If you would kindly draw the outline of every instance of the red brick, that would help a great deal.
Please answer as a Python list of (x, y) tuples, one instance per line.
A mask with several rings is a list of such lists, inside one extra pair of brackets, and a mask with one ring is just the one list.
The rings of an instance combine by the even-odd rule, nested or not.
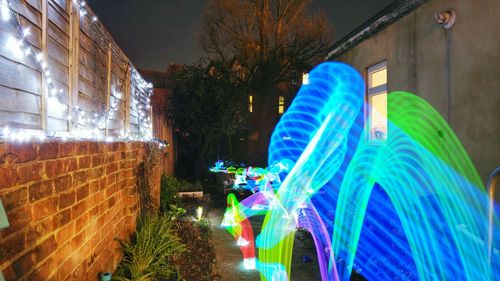
[(106, 178), (106, 183), (108, 187), (116, 182), (116, 175), (114, 174), (110, 174), (112, 175), (108, 175)]
[(5, 194), (0, 197), (2, 200), (3, 205), (7, 211), (11, 210), (18, 207), (25, 205), (28, 203), (28, 193), (27, 188), (28, 187), (24, 186), (18, 189)]
[(89, 146), (88, 142), (79, 142), (75, 145), (77, 145), (77, 154), (80, 155), (84, 155), (89, 153)]
[(91, 195), (97, 192), (98, 190), (99, 192), (99, 182), (98, 180), (94, 180), (89, 183), (89, 194)]
[(76, 142), (67, 142), (65, 143), (59, 143), (59, 157), (65, 157), (72, 156), (76, 156), (77, 152)]
[(88, 170), (84, 170), (82, 171), (78, 171), (74, 173), (73, 178), (73, 186), (79, 186), (88, 182), (90, 173)]
[(85, 242), (85, 231), (81, 231), (81, 232), (74, 236), (74, 237), (71, 241), (71, 248), (74, 253), (78, 251)]
[(45, 170), (44, 168), (45, 174), (46, 176), (51, 179), (56, 177), (61, 174), (62, 174), (62, 162), (59, 160), (53, 160), (45, 162)]
[(7, 214), (10, 226), (6, 229), (0, 231), (0, 237), (6, 237), (11, 234), (20, 230), (28, 225), (32, 220), (31, 211), (31, 207), (27, 205), (12, 210), (7, 212)]
[(0, 168), (0, 178), (3, 180), (0, 180), (0, 189), (3, 188), (7, 188), (15, 185), (17, 181), (17, 171), (14, 167), (10, 167), (7, 165), (2, 165)]
[(14, 235), (8, 239), (0, 243), (0, 253), (2, 253), (0, 256), (0, 264), (2, 264), (10, 259), (19, 253), (24, 250), (25, 244), (25, 235), (22, 233), (17, 234), (19, 235)]
[(27, 238), (26, 239), (27, 245), (32, 245), (36, 243), (39, 239), (53, 232), (54, 228), (54, 221), (53, 216), (49, 216), (33, 224), (33, 225), (29, 230), (27, 234)]
[(71, 257), (65, 261), (58, 269), (58, 280), (70, 280), (71, 274), (74, 271), (75, 267), (75, 262), (73, 261), (77, 260)]
[(24, 274), (28, 272), (33, 268), (34, 264), (31, 252), (28, 252), (28, 253), (22, 256), (13, 262), (11, 266), (16, 276), (15, 280), (20, 279)]
[(58, 198), (58, 209), (61, 210), (66, 208), (74, 204), (75, 202), (75, 192), (73, 191), (69, 192), (60, 194)]
[(71, 242), (69, 241), (63, 245), (59, 244), (59, 248), (56, 250), (52, 256), (53, 260), (54, 260), (54, 264), (59, 265), (61, 264), (72, 254), (71, 249)]
[(54, 235), (51, 235), (50, 237), (45, 240), (32, 251), (33, 255), (33, 258), (36, 264), (42, 261), (52, 253), (54, 252), (57, 247), (57, 243)]
[(97, 206), (93, 207), (93, 208), (89, 210), (89, 220), (92, 221), (98, 218), (99, 216), (99, 208), (100, 207)]
[(68, 241), (73, 237), (74, 233), (74, 227), (75, 223), (73, 222), (71, 222), (58, 230), (56, 233), (56, 242), (60, 245)]
[(59, 147), (58, 142), (43, 142), (38, 145), (39, 148), (38, 153), (38, 158), (39, 160), (56, 159), (58, 155), (58, 149)]
[(99, 166), (101, 167), (94, 168), (90, 170), (90, 177), (93, 179), (97, 179), (102, 177), (105, 176), (105, 170), (104, 166)]
[(103, 143), (94, 142), (89, 144), (89, 153), (92, 154), (104, 153), (106, 150), (106, 145)]
[(62, 211), (55, 215), (54, 221), (55, 225), (55, 228), (59, 228), (64, 226), (68, 224), (71, 220), (71, 210), (69, 209), (65, 209), (67, 210)]
[(95, 204), (99, 203), (104, 200), (104, 196), (103, 192), (98, 192), (96, 193), (95, 193), (92, 199), (92, 203), (93, 201), (94, 203)]
[(5, 155), (6, 159), (5, 160), (10, 163), (22, 163), (34, 160), (36, 159), (36, 150), (35, 143), (9, 143), (8, 145), (7, 154)]
[(41, 163), (37, 162), (32, 162), (22, 166), (18, 166), (17, 174), (18, 180), (18, 184), (22, 184), (30, 182), (41, 179), (41, 174), (43, 166)]
[(71, 188), (72, 186), (72, 177), (69, 175), (65, 175), (56, 179), (54, 183), (56, 191), (59, 192), (65, 191)]
[(28, 276), (27, 280), (34, 281), (43, 281), (50, 280), (49, 277), (54, 269), (54, 264), (52, 258), (49, 258), (40, 266)]
[(75, 230), (78, 231), (84, 229), (89, 223), (89, 217), (88, 213), (85, 213), (82, 215), (77, 219), (76, 218), (75, 226)]
[(91, 164), (92, 158), (91, 156), (83, 156), (85, 157), (80, 157), (78, 160), (78, 165), (79, 169), (85, 169), (90, 168)]
[(117, 151), (119, 150), (119, 144), (118, 142), (114, 142), (109, 144), (108, 145), (109, 150), (114, 151), (112, 152)]
[(105, 160), (105, 156), (102, 154), (96, 154), (98, 155), (93, 155), (92, 158), (92, 167), (96, 167), (101, 165), (103, 164)]
[(89, 196), (89, 186), (90, 185), (86, 184), (84, 185), (83, 185), (78, 188), (77, 189), (77, 201), (79, 201)]
[(28, 187), (29, 197), (30, 202), (31, 202), (50, 196), (53, 192), (53, 182), (51, 181), (46, 181), (42, 182), (37, 182), (33, 184), (32, 184)]
[[(75, 280), (79, 280), (85, 275), (86, 269), (86, 264), (84, 260), (75, 270), (72, 275), (74, 281)], [(94, 278), (96, 278), (95, 276)]]
[(110, 197), (108, 200), (108, 208), (110, 209), (115, 205), (116, 201), (115, 197)]
[(69, 173), (77, 170), (78, 168), (78, 163), (76, 158), (71, 157), (60, 161), (62, 161), (62, 173)]
[(77, 218), (83, 214), (86, 211), (87, 207), (87, 200), (83, 200), (72, 207), (72, 218), (73, 220)]
[(35, 202), (32, 206), (32, 212), (33, 220), (36, 221), (55, 213), (57, 209), (58, 198), (56, 197), (51, 197), (53, 198), (49, 198)]
[(116, 162), (115, 162), (108, 164), (106, 167), (106, 174), (111, 174), (117, 171), (118, 169), (118, 163)]

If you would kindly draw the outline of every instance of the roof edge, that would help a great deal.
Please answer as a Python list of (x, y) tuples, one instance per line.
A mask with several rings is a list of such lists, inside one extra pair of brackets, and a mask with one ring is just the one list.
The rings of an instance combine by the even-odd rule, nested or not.
[(379, 12), (367, 21), (333, 45), (328, 52), (325, 60), (332, 60), (340, 56), (358, 44), (376, 34), (388, 26), (406, 15), (430, 0), (397, 0)]

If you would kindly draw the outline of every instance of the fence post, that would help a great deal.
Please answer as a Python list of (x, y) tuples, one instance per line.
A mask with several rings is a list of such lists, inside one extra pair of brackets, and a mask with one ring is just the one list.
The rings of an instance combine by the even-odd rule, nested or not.
[(107, 87), (106, 108), (106, 112), (105, 135), (108, 136), (109, 130), (110, 113), (111, 91), (111, 84), (112, 64), (112, 47), (111, 43), (108, 43), (107, 62)]
[[(47, 29), (48, 25), (48, 21), (47, 10), (48, 0), (41, 0), (41, 18), (42, 22), (41, 31), (42, 35), (41, 42), (41, 52), (43, 55), (46, 62), (48, 63), (47, 40), (47, 36), (48, 32)], [(48, 85), (45, 76), (41, 68), (41, 115), (40, 113), (41, 121), (41, 128), (48, 134), (47, 121), (47, 107)]]
[(69, 131), (73, 131), (72, 113), (72, 109), (78, 104), (79, 84), (78, 86), (79, 78), (79, 39), (80, 25), (79, 10), (73, 5), (71, 0), (67, 0), (68, 6), (70, 13), (70, 24), (69, 47), (69, 75), (68, 96), (68, 127)]
[(130, 100), (131, 80), (131, 69), (129, 61), (127, 64), (127, 70), (125, 80), (125, 108), (125, 114), (124, 118), (125, 126), (124, 126), (126, 134), (128, 135), (130, 130)]

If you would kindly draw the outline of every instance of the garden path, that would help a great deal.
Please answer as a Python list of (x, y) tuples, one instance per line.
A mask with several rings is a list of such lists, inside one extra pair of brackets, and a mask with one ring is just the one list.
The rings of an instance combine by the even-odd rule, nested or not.
[[(216, 256), (218, 268), (221, 278), (219, 281), (256, 281), (261, 280), (257, 270), (247, 270), (242, 267), (242, 255), (233, 238), (224, 228), (220, 227), (226, 204), (223, 198), (213, 198), (214, 200), (205, 217), (210, 221), (212, 233), (211, 238)], [(292, 276), (291, 281), (312, 281), (321, 280), (318, 265), (315, 256), (315, 251), (312, 242), (306, 239), (298, 239), (296, 234), (294, 245), (292, 264)], [(255, 235), (259, 233), (263, 221), (263, 217), (250, 218)], [(302, 257), (306, 255), (312, 257), (312, 261), (307, 263), (302, 262)]]

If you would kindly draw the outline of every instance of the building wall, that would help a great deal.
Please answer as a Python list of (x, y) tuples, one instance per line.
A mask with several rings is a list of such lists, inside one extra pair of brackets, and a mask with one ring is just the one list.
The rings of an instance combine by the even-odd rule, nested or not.
[[(450, 117), (448, 121), (472, 159), (484, 182), (495, 167), (500, 166), (500, 9), (500, 0), (481, 0), (477, 1), (459, 0), (434, 0), (427, 3), (345, 53), (336, 59), (352, 65), (362, 73), (370, 66), (387, 59), (389, 92), (400, 90), (415, 93), (431, 103), (441, 114), (444, 118)], [(435, 22), (434, 13), (453, 8), (457, 12), (456, 24), (448, 31)], [(448, 92), (451, 96), (451, 103), (448, 105)]]
[[(50, 141), (41, 143), (0, 143), (0, 198), (6, 211), (11, 226), (0, 231), (0, 269), (7, 280), (98, 280), (98, 273), (114, 270), (121, 257), (118, 243), (112, 239), (116, 237), (127, 239), (135, 230), (136, 217), (143, 206), (150, 203), (155, 209), (159, 204), (159, 168), (150, 166), (148, 171), (144, 172), (144, 160), (151, 155), (148, 143), (132, 142), (56, 142)], [(145, 182), (140, 180), (143, 173), (148, 175), (150, 190), (145, 189)]]
[(171, 124), (168, 123), (167, 114), (168, 101), (171, 94), (172, 93), (170, 89), (160, 88), (153, 88), (153, 94), (151, 97), (151, 105), (153, 109), (153, 135), (161, 141), (166, 141), (169, 145), (166, 149), (166, 153), (161, 154), (161, 161), (162, 169), (163, 173), (170, 175), (174, 175), (174, 157), (175, 159), (174, 151), (174, 147), (173, 130)]

